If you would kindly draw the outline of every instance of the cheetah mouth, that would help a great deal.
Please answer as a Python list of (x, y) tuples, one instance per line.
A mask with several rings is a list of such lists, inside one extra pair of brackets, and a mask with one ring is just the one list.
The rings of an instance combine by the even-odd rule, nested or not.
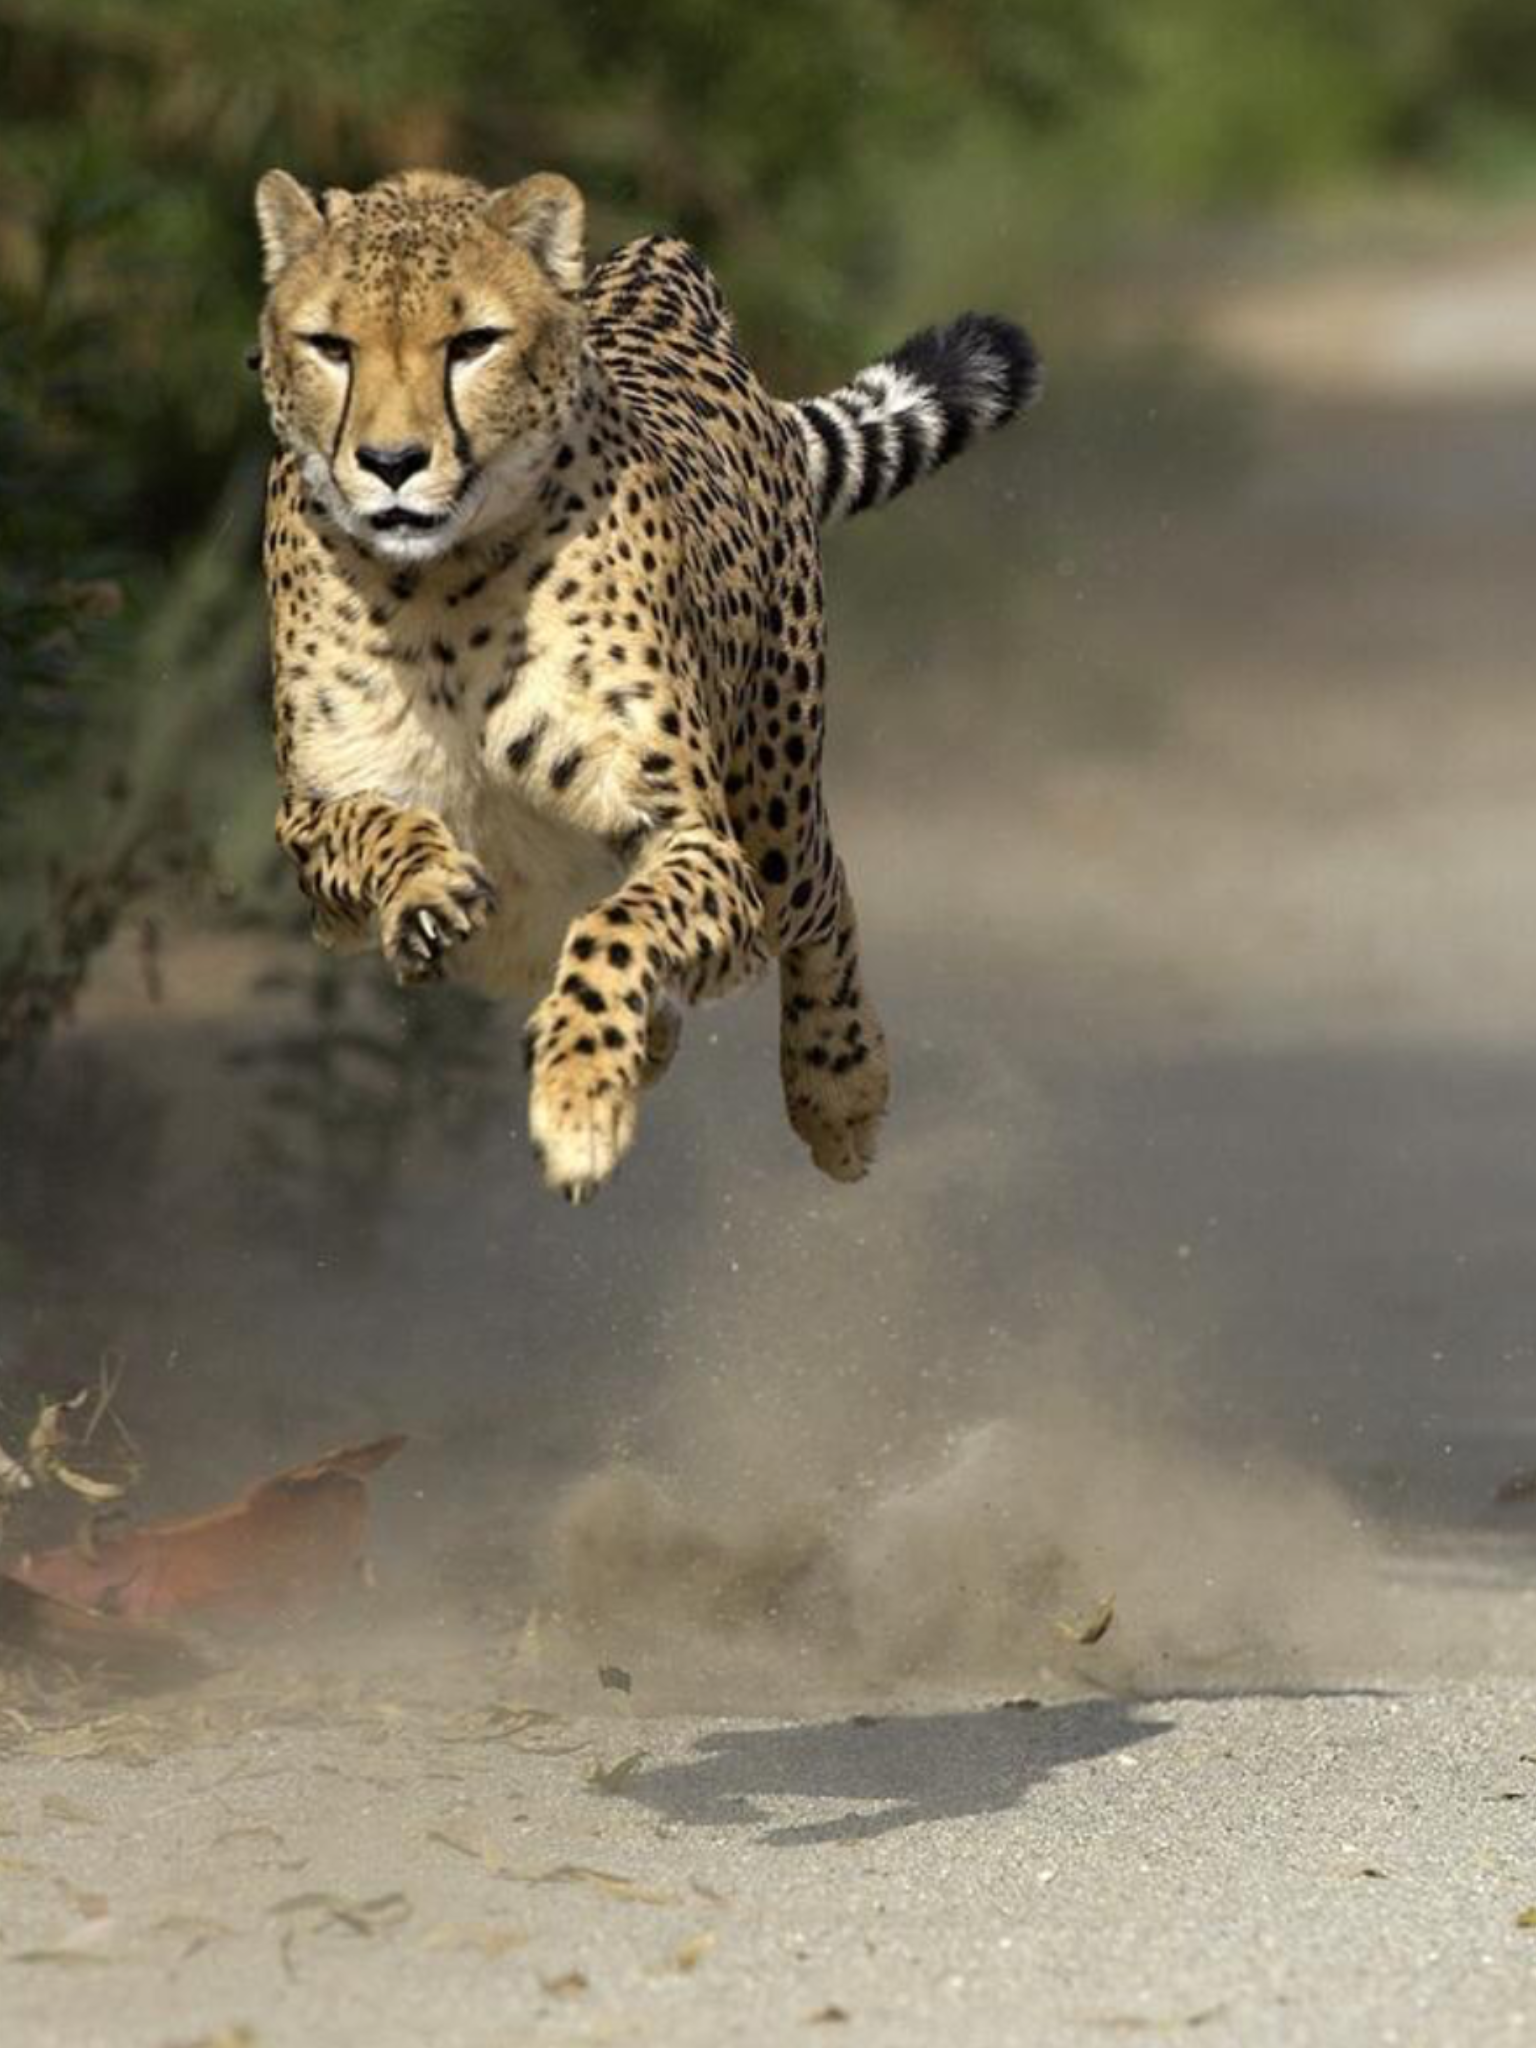
[(403, 507), (396, 507), (369, 517), (369, 526), (373, 531), (382, 533), (404, 531), (416, 533), (427, 533), (438, 530), (447, 523), (447, 513), (427, 514), (415, 512)]

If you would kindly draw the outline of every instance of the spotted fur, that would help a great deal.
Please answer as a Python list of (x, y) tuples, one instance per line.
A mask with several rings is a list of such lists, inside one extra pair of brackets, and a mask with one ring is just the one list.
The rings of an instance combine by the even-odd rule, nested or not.
[(438, 173), (406, 173), (360, 193), (314, 198), (280, 172), (257, 189), (269, 284), (259, 361), (280, 451), (271, 471), (266, 539), (282, 806), (278, 828), (326, 944), (379, 944), (403, 982), (458, 976), (492, 992), (536, 996), (526, 1031), (532, 1139), (550, 1185), (579, 1200), (605, 1180), (634, 1137), (639, 1091), (664, 1070), (677, 1040), (674, 1003), (723, 995), (779, 962), (782, 1073), (788, 1117), (824, 1173), (848, 1181), (867, 1171), (890, 1086), (884, 1035), (862, 981), (854, 907), (822, 797), (823, 621), (818, 522), (881, 502), (1017, 411), (1034, 388), (1034, 358), (1019, 330), (975, 316), (916, 339), (827, 398), (793, 404), (772, 400), (749, 369), (714, 278), (691, 247), (662, 235), (630, 243), (582, 276), (580, 195), (563, 179), (539, 176), (500, 194)]

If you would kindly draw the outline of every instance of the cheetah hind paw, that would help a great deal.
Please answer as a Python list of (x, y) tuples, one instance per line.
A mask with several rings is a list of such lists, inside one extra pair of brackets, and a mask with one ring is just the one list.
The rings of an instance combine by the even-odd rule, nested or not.
[(793, 1129), (811, 1151), (813, 1162), (822, 1173), (839, 1182), (850, 1183), (863, 1179), (874, 1162), (880, 1126), (889, 1103), (890, 1071), (883, 1044), (876, 1044), (862, 1063), (841, 1075), (786, 1059), (783, 1076), (786, 1108)]

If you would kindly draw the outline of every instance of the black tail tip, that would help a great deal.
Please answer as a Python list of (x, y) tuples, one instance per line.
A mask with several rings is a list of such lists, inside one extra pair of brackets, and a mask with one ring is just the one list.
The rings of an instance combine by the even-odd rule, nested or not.
[(968, 311), (947, 324), (923, 330), (905, 341), (890, 359), (895, 367), (932, 388), (946, 408), (981, 413), (990, 425), (1001, 425), (1034, 402), (1043, 384), (1043, 366), (1033, 339), (1021, 326), (1000, 316)]

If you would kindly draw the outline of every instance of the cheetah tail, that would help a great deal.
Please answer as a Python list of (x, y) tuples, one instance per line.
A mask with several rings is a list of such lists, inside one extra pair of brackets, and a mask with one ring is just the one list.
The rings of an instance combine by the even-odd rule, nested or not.
[(882, 505), (959, 454), (977, 433), (1004, 426), (1033, 401), (1041, 386), (1041, 366), (1032, 341), (1021, 328), (999, 317), (968, 312), (946, 326), (924, 330), (829, 394), (791, 403), (806, 439), (819, 519), (824, 523)]

